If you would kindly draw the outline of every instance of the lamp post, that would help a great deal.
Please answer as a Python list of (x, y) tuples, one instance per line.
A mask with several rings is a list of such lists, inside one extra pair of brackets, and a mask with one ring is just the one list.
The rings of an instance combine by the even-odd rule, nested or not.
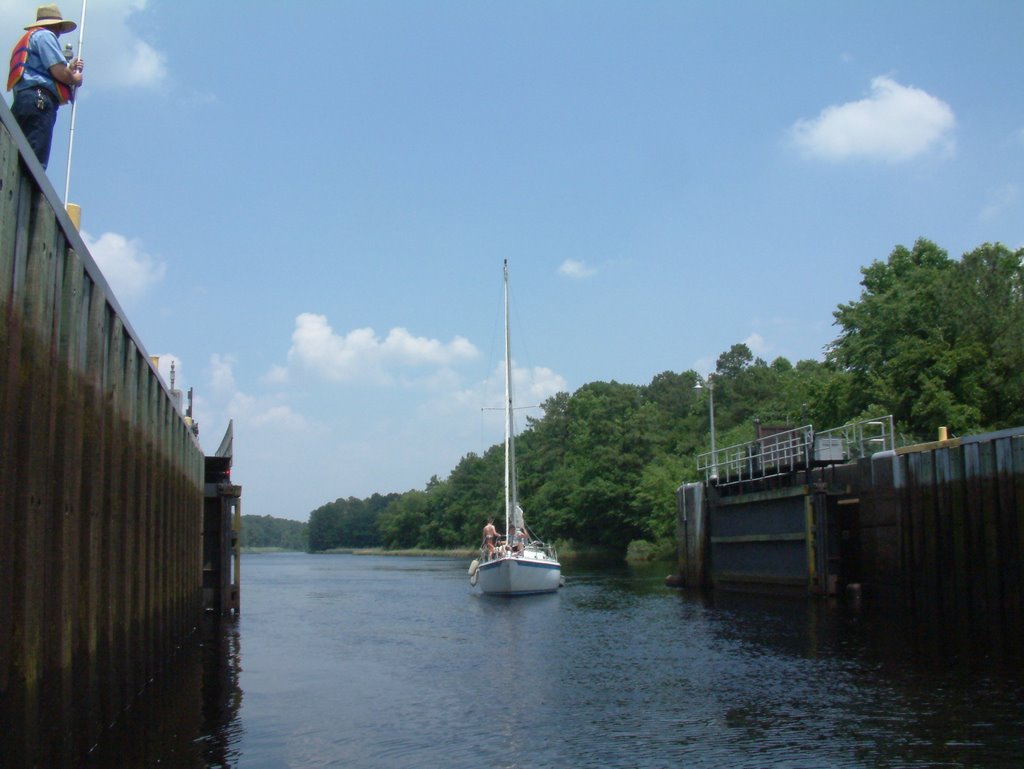
[[(709, 374), (706, 379), (706, 384), (709, 396), (709, 419), (711, 448), (712, 478), (717, 479), (717, 460), (714, 417), (714, 397), (713, 374)], [(693, 388), (698, 391), (704, 389), (699, 378)]]

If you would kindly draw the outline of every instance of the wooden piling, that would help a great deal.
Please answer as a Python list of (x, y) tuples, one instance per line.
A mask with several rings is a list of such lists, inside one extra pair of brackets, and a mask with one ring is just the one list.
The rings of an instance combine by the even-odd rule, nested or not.
[(5, 106), (0, 104), (0, 549), (0, 764), (16, 766), (74, 767), (197, 627), (202, 617), (201, 531), (204, 458), (196, 438), (175, 407), (169, 393)]
[[(807, 549), (804, 581), (809, 591), (833, 592), (824, 575), (839, 577), (838, 592), (853, 584), (862, 601), (911, 611), (925, 628), (962, 647), (983, 641), (987, 652), (998, 653), (1024, 641), (1024, 427), (890, 450), (861, 463), (817, 468), (811, 474), (814, 517), (808, 520), (806, 535), (792, 534), (792, 511), (779, 505), (772, 495), (801, 493), (802, 473), (770, 481), (780, 488), (771, 492), (752, 481), (731, 489), (705, 489), (708, 536), (707, 564), (702, 564), (703, 543), (691, 519), (696, 483), (678, 489), (679, 584), (704, 585), (709, 578), (716, 586), (758, 590), (778, 590), (786, 563), (777, 558), (782, 548), (773, 550), (774, 559), (757, 551), (766, 541), (801, 540)], [(833, 553), (842, 553), (838, 569), (833, 566)], [(829, 516), (831, 502), (844, 514)]]

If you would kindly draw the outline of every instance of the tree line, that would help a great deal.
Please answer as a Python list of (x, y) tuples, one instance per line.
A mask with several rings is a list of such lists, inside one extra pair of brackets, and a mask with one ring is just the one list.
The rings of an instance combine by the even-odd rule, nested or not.
[[(840, 334), (825, 348), (823, 360), (760, 359), (742, 342), (719, 355), (713, 376), (717, 446), (722, 447), (753, 440), (755, 419), (766, 425), (837, 427), (854, 420), (892, 414), (898, 431), (911, 440), (931, 440), (940, 424), (958, 436), (1024, 424), (1024, 251), (987, 243), (955, 260), (933, 243), (922, 238), (911, 249), (898, 245), (887, 258), (863, 268), (859, 299), (839, 306), (833, 313)], [(695, 456), (710, 449), (707, 388), (695, 389), (701, 375), (690, 371), (660, 373), (645, 385), (592, 381), (572, 393), (558, 393), (541, 404), (542, 415), (528, 420), (516, 441), (520, 500), (533, 530), (543, 538), (584, 547), (624, 550), (631, 541), (670, 541), (675, 525), (675, 488), (697, 478)], [(460, 548), (476, 546), (487, 515), (503, 520), (503, 445), (494, 445), (482, 454), (468, 453), (444, 480), (433, 476), (422, 490), (337, 500), (311, 511), (307, 545), (312, 552), (335, 548)]]
[(239, 546), (244, 549), (277, 549), (303, 551), (308, 550), (308, 525), (304, 522), (268, 516), (243, 515)]

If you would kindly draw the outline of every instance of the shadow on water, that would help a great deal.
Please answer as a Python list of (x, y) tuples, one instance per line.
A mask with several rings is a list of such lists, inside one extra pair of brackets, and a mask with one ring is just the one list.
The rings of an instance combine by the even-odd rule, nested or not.
[(192, 639), (140, 694), (134, 703), (103, 736), (82, 764), (89, 769), (165, 766), (187, 769), (237, 766), (239, 757), (236, 749), (242, 729), (239, 717), (242, 695), (239, 685), (240, 647), (237, 619), (208, 614)]
[[(467, 584), (465, 560), (294, 556), (251, 558), (246, 565), (249, 604), (243, 621), (215, 621), (158, 677), (91, 755), (86, 767), (272, 767), (339, 766), (375, 769), (434, 766), (578, 767), (788, 769), (823, 766), (849, 769), (1018, 766), (1024, 746), (1024, 669), (1019, 655), (996, 651), (981, 632), (965, 647), (953, 641), (971, 633), (943, 632), (897, 613), (821, 598), (673, 589), (664, 585), (673, 564), (574, 558), (563, 562), (566, 587), (554, 594), (513, 599), (481, 595)], [(243, 673), (240, 626), (247, 640)]]
[(743, 642), (769, 644), (774, 651), (803, 655), (841, 657), (869, 657), (880, 664), (906, 668), (947, 670), (954, 666), (971, 670), (1005, 670), (1015, 674), (1024, 670), (1024, 639), (990, 635), (984, 629), (961, 623), (943, 623), (941, 619), (833, 598), (768, 595), (718, 590), (714, 591), (679, 591), (683, 601), (696, 601), (714, 612), (720, 621), (720, 632), (723, 637)]

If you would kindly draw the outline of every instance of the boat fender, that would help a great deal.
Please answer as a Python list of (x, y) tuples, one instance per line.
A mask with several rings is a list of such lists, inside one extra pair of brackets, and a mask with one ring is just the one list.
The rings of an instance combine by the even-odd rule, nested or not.
[(470, 578), (470, 585), (472, 586), (476, 586), (478, 579), (478, 575), (475, 571)]
[(477, 572), (479, 565), (479, 559), (474, 559), (471, 563), (468, 570), (468, 575), (472, 577)]

